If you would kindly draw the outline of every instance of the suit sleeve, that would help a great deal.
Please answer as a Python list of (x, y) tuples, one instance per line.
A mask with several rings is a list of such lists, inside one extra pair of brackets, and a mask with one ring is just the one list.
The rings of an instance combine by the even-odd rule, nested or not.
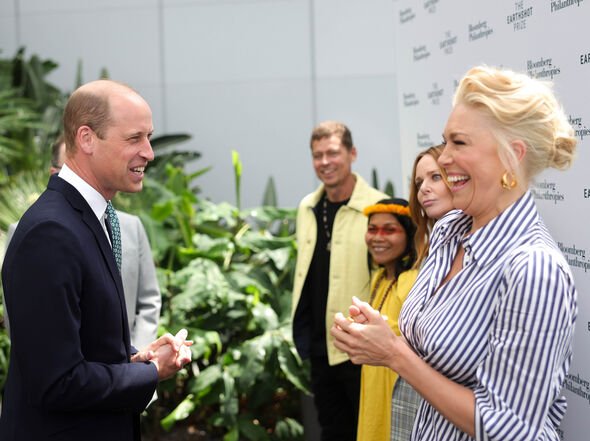
[[(142, 411), (149, 401), (157, 385), (157, 371), (153, 363), (130, 363), (120, 356), (121, 342), (114, 338), (111, 347), (98, 356), (94, 348), (83, 347), (82, 336), (82, 315), (90, 313), (81, 309), (82, 296), (89, 295), (85, 284), (91, 272), (94, 286), (103, 275), (96, 261), (89, 258), (89, 244), (81, 244), (79, 237), (57, 222), (46, 222), (32, 228), (21, 237), (11, 253), (11, 269), (7, 277), (6, 291), (11, 317), (12, 336), (12, 356), (16, 360), (27, 400), (31, 405), (51, 410), (74, 411), (85, 409)], [(94, 345), (109, 339), (108, 333), (94, 329), (95, 336)], [(104, 291), (113, 289), (112, 280), (105, 277)], [(108, 297), (111, 293), (101, 294), (102, 283), (91, 294)], [(92, 352), (93, 356), (89, 359), (84, 353)], [(112, 316), (101, 318), (101, 320), (113, 320)]]
[(139, 218), (137, 219), (138, 258), (138, 284), (135, 323), (131, 339), (135, 346), (139, 349), (143, 348), (152, 341), (156, 339), (161, 306), (161, 296), (150, 246), (145, 230)]

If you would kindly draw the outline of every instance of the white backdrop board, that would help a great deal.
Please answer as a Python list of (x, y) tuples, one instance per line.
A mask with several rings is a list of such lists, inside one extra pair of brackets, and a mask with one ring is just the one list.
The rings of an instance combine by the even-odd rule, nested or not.
[(399, 109), (404, 193), (408, 194), (411, 166), (418, 151), (439, 143), (451, 106), (451, 100), (459, 79), (472, 65), (483, 64), (507, 67), (554, 83), (555, 89), (575, 130), (579, 142), (577, 157), (573, 167), (565, 172), (547, 171), (535, 180), (532, 189), (540, 211), (552, 234), (570, 264), (576, 281), (579, 309), (574, 346), (574, 359), (564, 388), (569, 407), (560, 432), (563, 439), (569, 441), (585, 441), (589, 440), (590, 398), (590, 302), (587, 294), (590, 287), (590, 236), (587, 232), (590, 218), (590, 182), (587, 175), (590, 163), (588, 152), (590, 137), (590, 33), (587, 22), (590, 17), (590, 1), (586, 0), (474, 0), (467, 2), (454, 0), (398, 0), (395, 20), (396, 28)]

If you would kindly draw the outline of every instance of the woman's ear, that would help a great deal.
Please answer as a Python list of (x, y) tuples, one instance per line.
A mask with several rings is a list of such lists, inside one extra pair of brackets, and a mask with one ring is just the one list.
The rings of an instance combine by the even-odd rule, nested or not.
[(517, 160), (519, 164), (522, 163), (527, 151), (527, 147), (523, 140), (515, 140), (510, 143), (510, 147), (511, 147), (514, 154), (515, 159)]

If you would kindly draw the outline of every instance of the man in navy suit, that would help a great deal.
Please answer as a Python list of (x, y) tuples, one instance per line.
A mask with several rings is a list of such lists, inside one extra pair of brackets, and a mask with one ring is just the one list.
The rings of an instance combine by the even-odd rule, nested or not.
[(64, 132), (66, 140), (67, 159), (60, 173), (51, 177), (47, 189), (22, 217), (6, 252), (2, 273), (7, 312), (11, 319), (11, 356), (0, 423), (0, 440), (5, 441), (28, 440), (95, 441), (140, 439), (139, 414), (150, 401), (158, 381), (173, 376), (191, 357), (185, 332), (161, 337), (138, 352), (131, 346), (121, 275), (114, 253), (117, 249), (116, 218), (105, 220), (108, 204), (117, 191), (136, 192), (141, 190), (145, 167), (154, 158), (149, 139), (153, 131), (151, 110), (143, 98), (129, 87), (109, 80), (99, 80), (82, 86), (71, 95), (64, 113)]

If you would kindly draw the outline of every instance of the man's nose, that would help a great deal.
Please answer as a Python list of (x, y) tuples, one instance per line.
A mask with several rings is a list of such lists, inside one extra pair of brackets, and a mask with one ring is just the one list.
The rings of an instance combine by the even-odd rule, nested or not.
[(141, 152), (143, 158), (144, 157), (147, 161), (151, 161), (154, 159), (155, 155), (151, 145), (150, 139), (146, 140), (145, 144)]

